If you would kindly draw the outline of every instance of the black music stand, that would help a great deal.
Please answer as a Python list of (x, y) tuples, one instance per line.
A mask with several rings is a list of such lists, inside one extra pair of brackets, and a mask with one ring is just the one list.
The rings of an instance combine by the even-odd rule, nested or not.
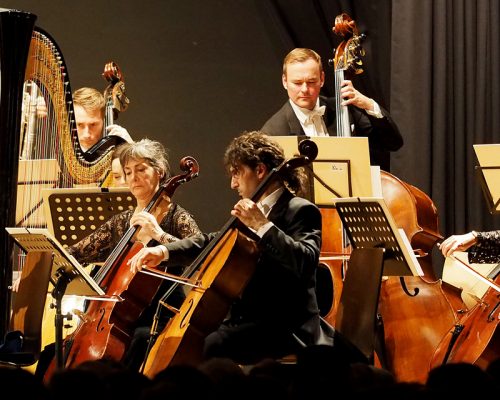
[(52, 257), (52, 266), (50, 274), (50, 280), (54, 286), (52, 293), (55, 303), (56, 312), (55, 321), (55, 333), (56, 337), (55, 341), (57, 368), (63, 368), (65, 364), (62, 348), (63, 339), (62, 335), (64, 320), (67, 316), (62, 314), (61, 302), (64, 295), (71, 295), (82, 296), (89, 299), (96, 298), (102, 300), (117, 301), (118, 299), (105, 296), (104, 292), (92, 278), (87, 273), (74, 257), (70, 255), (58, 241), (51, 235), (47, 229), (33, 228), (5, 228), (15, 241), (19, 247), (28, 254), (31, 252), (46, 253)]
[(337, 314), (335, 327), (346, 338), (360, 350), (368, 358), (372, 360), (375, 344), (378, 302), (382, 275), (390, 276), (423, 275), (422, 270), (411, 250), (410, 244), (400, 233), (383, 199), (379, 198), (344, 198), (335, 200), (335, 206), (351, 244), (354, 249), (351, 255)]
[(63, 246), (70, 246), (82, 239), (94, 231), (102, 224), (107, 221), (114, 215), (126, 210), (133, 210), (136, 205), (136, 199), (127, 188), (104, 188), (93, 187), (89, 188), (68, 188), (46, 189), (42, 190), (45, 215), (48, 229)]

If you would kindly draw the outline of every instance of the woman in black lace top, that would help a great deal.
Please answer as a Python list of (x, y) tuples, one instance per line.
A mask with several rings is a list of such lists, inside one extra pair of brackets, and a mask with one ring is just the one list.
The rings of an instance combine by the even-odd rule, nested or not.
[(469, 261), (472, 263), (496, 263), (500, 262), (500, 230), (494, 230), (496, 231), (480, 232), (472, 231), (462, 235), (453, 235), (447, 238), (439, 247), (445, 257), (450, 255), (455, 251), (464, 251), (469, 250)]
[[(154, 246), (171, 242), (200, 233), (198, 226), (191, 214), (174, 202), (165, 217), (159, 224), (154, 216), (142, 210), (148, 205), (162, 182), (170, 177), (170, 171), (164, 147), (158, 142), (146, 139), (137, 142), (123, 144), (120, 150), (120, 162), (122, 166), (127, 186), (137, 201), (137, 207), (133, 210), (127, 210), (115, 215), (89, 235), (68, 249), (75, 258), (82, 263), (96, 263), (105, 261), (132, 224), (142, 227), (138, 232), (138, 240), (150, 246)], [(165, 280), (150, 306), (143, 314), (138, 322), (131, 345), (124, 357), (123, 361), (132, 368), (138, 369), (142, 362), (150, 334), (150, 329), (159, 301), (171, 284)], [(168, 299), (168, 303), (175, 307), (179, 307), (184, 299), (184, 294), (180, 286)], [(168, 321), (167, 310), (163, 310), (160, 319), (160, 327)], [(180, 267), (173, 267), (168, 270), (173, 274), (180, 274)]]

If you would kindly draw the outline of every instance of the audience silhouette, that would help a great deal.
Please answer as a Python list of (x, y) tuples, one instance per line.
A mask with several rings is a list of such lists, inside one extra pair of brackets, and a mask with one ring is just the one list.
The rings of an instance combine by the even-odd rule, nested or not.
[(333, 391), (337, 394), (363, 398), (380, 395), (387, 399), (433, 399), (442, 398), (467, 399), (483, 395), (496, 395), (500, 390), (500, 358), (494, 360), (484, 369), (474, 364), (464, 363), (445, 364), (431, 369), (425, 384), (413, 382), (397, 382), (392, 374), (386, 370), (365, 363), (354, 362), (328, 345), (307, 346), (297, 353), (296, 362), (287, 364), (274, 359), (264, 359), (254, 365), (242, 366), (229, 359), (221, 358), (210, 359), (197, 366), (187, 365), (170, 365), (151, 379), (117, 361), (105, 359), (85, 362), (74, 368), (56, 371), (47, 384), (30, 372), (18, 367), (0, 366), (0, 385), (15, 387), (20, 398), (29, 398), (34, 400), (63, 399), (70, 397), (74, 400), (93, 398), (121, 399), (125, 398), (147, 400), (165, 399), (171, 396), (182, 396), (187, 400), (193, 399), (222, 400), (237, 398), (241, 400), (252, 400), (264, 395), (279, 400), (295, 400), (317, 396)]

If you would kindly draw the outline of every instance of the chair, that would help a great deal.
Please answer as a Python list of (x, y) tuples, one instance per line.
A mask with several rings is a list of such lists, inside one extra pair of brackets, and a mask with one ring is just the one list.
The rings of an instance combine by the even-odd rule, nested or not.
[(12, 311), (9, 326), (9, 330), (0, 346), (0, 363), (18, 367), (30, 366), (36, 363), (41, 351), (41, 338), (42, 320), (52, 265), (52, 254), (48, 252), (31, 252), (26, 257), (26, 261), (22, 273), (18, 291), (13, 294)]

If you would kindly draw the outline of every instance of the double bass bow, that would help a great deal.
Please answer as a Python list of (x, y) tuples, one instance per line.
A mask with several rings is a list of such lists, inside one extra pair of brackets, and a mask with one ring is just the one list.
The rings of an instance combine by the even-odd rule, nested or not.
[[(89, 307), (81, 317), (82, 321), (74, 333), (66, 338), (64, 342), (66, 354), (65, 367), (73, 367), (85, 361), (99, 359), (106, 357), (117, 361), (121, 360), (131, 339), (136, 322), (154, 297), (159, 288), (162, 281), (156, 277), (150, 275), (132, 273), (126, 262), (142, 248), (145, 244), (135, 240), (140, 232), (140, 226), (131, 226), (124, 235), (94, 278), (99, 285), (104, 290), (106, 297), (118, 299), (120, 301), (95, 300), (90, 302)], [(184, 157), (180, 163), (180, 168), (184, 173), (172, 177), (162, 184), (144, 210), (154, 215), (157, 221), (161, 222), (168, 212), (171, 204), (170, 198), (181, 184), (188, 182), (198, 176), (199, 169), (196, 160), (191, 157)], [(53, 367), (46, 372), (45, 379), (47, 380), (53, 372)]]
[[(146, 376), (152, 377), (169, 365), (188, 364), (195, 365), (202, 361), (204, 339), (219, 327), (228, 312), (233, 301), (239, 296), (254, 273), (258, 255), (257, 245), (238, 224), (239, 220), (233, 215), (223, 227), (185, 271), (182, 276), (189, 279), (194, 284), (180, 308), (174, 314), (158, 337), (146, 358), (143, 371)], [(306, 165), (316, 158), (318, 150), (316, 144), (309, 140), (304, 140), (299, 145), (300, 156), (288, 160), (278, 167), (271, 170), (259, 185), (251, 197), (252, 200), (257, 201), (273, 180), (293, 169)]]

